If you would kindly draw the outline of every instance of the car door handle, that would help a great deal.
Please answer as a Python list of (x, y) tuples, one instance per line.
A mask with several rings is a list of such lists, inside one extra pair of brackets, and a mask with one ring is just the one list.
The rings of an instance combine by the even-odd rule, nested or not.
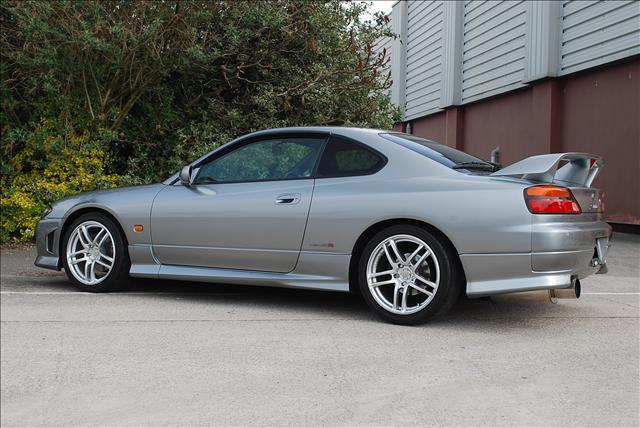
[(286, 204), (290, 205), (299, 203), (301, 195), (296, 193), (293, 193), (289, 194), (284, 194), (277, 197), (275, 201), (275, 204)]

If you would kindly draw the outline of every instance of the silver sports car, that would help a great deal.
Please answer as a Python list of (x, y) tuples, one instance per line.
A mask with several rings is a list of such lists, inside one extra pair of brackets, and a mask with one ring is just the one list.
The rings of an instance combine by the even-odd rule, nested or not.
[(374, 312), (390, 322), (413, 325), (447, 312), (463, 291), (470, 297), (534, 290), (548, 290), (553, 297), (580, 297), (580, 279), (594, 273), (606, 273), (605, 259), (612, 228), (603, 221), (603, 193), (590, 186), (604, 162), (597, 156), (579, 153), (537, 155), (503, 168), (452, 148), (408, 134), (378, 130), (331, 127), (309, 127), (266, 130), (238, 138), (184, 167), (181, 172), (158, 184), (85, 193), (60, 200), (49, 208), (37, 228), (37, 266), (66, 271), (69, 279), (84, 291), (106, 292), (122, 288), (128, 277), (136, 277), (318, 289), (360, 293)]

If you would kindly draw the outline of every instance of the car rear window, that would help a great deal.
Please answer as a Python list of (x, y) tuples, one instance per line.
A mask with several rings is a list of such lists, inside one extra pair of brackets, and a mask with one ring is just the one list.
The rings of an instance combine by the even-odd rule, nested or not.
[(469, 162), (486, 162), (486, 161), (451, 147), (422, 138), (410, 134), (398, 133), (383, 133), (379, 135), (388, 140), (398, 144), (413, 151), (429, 158), (445, 166), (452, 167), (458, 164)]

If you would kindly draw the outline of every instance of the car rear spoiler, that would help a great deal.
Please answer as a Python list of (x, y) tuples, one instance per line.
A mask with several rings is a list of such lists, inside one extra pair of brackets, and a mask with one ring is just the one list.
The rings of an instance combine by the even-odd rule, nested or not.
[(542, 155), (532, 156), (504, 168), (491, 174), (493, 176), (507, 176), (520, 178), (538, 182), (559, 184), (569, 186), (581, 186), (590, 187), (602, 167), (605, 163), (600, 156), (583, 153), (556, 153)]

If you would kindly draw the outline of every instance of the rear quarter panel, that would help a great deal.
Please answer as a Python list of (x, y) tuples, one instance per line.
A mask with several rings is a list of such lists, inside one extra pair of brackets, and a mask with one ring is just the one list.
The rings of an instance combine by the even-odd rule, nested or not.
[[(529, 253), (531, 249), (531, 216), (523, 201), (523, 184), (495, 178), (470, 176), (456, 172), (445, 175), (402, 177), (409, 169), (390, 165), (375, 175), (362, 177), (317, 179), (302, 251), (323, 251), (350, 254), (359, 236), (368, 228), (382, 221), (394, 219), (410, 219), (425, 222), (437, 228), (451, 240), (459, 254), (478, 253)], [(428, 168), (433, 161), (428, 160), (422, 167)]]

